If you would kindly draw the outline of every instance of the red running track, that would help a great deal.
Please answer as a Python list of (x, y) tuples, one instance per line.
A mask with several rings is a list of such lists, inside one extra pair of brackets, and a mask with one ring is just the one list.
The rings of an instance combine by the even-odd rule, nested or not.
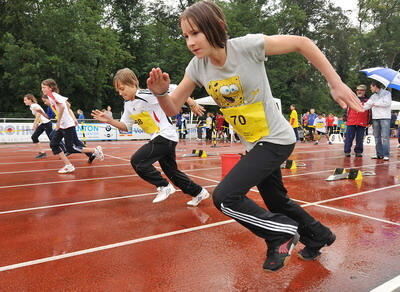
[[(400, 203), (400, 149), (393, 148), (390, 162), (376, 161), (369, 158), (374, 153), (374, 147), (366, 146), (364, 158), (344, 158), (341, 144), (329, 145), (298, 144), (290, 159), (306, 163), (306, 167), (293, 170), (282, 170), (290, 196), (336, 233), (338, 239), (331, 247), (325, 248), (319, 260), (310, 262), (300, 260), (296, 255), (302, 245), (298, 244), (287, 267), (275, 273), (265, 273), (262, 268), (266, 249), (265, 243), (216, 209), (209, 199), (195, 208), (187, 207), (186, 203), (190, 198), (179, 191), (162, 203), (152, 204), (156, 189), (136, 176), (129, 163), (130, 156), (144, 141), (102, 143), (107, 158), (89, 165), (83, 155), (70, 156), (77, 170), (73, 173), (61, 175), (56, 172), (63, 164), (53, 156), (38, 160), (34, 159), (35, 154), (30, 145), (0, 145), (0, 291), (341, 291), (368, 291), (387, 282), (396, 285), (400, 271)], [(212, 148), (200, 142), (185, 142), (178, 144), (178, 166), (211, 192), (221, 179), (221, 164), (218, 156), (182, 158), (183, 154), (201, 148), (212, 154), (243, 152), (243, 148), (236, 144)], [(324, 180), (337, 167), (352, 167), (375, 171), (377, 175), (358, 181), (347, 180), (330, 182)], [(248, 195), (263, 204), (254, 188)]]

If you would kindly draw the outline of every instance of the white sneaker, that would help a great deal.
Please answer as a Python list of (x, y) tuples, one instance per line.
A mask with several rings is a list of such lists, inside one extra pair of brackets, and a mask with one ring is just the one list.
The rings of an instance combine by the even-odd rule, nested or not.
[(201, 201), (206, 199), (210, 197), (210, 195), (208, 191), (204, 188), (203, 188), (201, 192), (195, 197), (191, 198), (193, 199), (189, 201), (188, 200), (187, 205), (193, 206), (197, 206)]
[(101, 146), (97, 146), (95, 149), (95, 153), (94, 151), (95, 156), (101, 160), (102, 162), (104, 159), (104, 155), (102, 149), (102, 147)]
[(384, 162), (385, 161), (389, 161), (389, 157), (385, 157), (387, 156), (383, 157)]
[(174, 185), (168, 184), (167, 186), (163, 187), (158, 187), (157, 190), (158, 193), (156, 197), (154, 198), (153, 203), (157, 203), (166, 200), (172, 193), (176, 192), (176, 189), (172, 186)]
[(69, 165), (66, 165), (62, 168), (58, 170), (58, 173), (64, 174), (65, 173), (70, 173), (74, 171), (75, 171), (75, 167), (71, 164), (67, 164)]

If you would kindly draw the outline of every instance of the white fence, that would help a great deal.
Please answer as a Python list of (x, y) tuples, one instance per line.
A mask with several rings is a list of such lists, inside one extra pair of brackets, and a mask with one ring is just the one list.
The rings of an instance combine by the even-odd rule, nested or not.
[[(133, 125), (131, 132), (121, 132), (116, 128), (107, 124), (101, 123), (96, 123), (84, 122), (79, 124), (76, 128), (78, 136), (82, 141), (128, 140), (145, 140), (150, 138), (150, 135), (146, 133), (137, 125)], [(34, 131), (32, 128), (33, 124), (32, 122), (24, 122), (20, 121), (16, 122), (8, 122), (4, 120), (0, 124), (0, 143), (9, 143), (32, 142), (31, 137)], [(189, 124), (187, 129), (188, 133), (186, 137), (189, 139), (196, 137), (196, 130), (195, 125)], [(45, 142), (49, 141), (45, 132), (39, 138), (40, 141)]]

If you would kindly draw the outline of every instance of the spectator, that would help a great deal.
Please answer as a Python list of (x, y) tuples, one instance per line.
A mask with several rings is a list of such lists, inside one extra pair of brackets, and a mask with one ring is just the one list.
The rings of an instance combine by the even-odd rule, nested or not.
[(108, 116), (108, 117), (112, 119), (113, 117), (112, 109), (110, 105), (109, 106), (108, 104), (107, 109), (105, 112)]
[(328, 132), (328, 136), (329, 136), (334, 133), (333, 122), (334, 124), (334, 118), (333, 114), (330, 113), (326, 119), (327, 128)]
[(85, 118), (85, 117), (82, 110), (80, 109), (78, 109), (77, 112), (77, 116), (78, 122), (80, 120), (84, 120)]
[(314, 139), (315, 127), (314, 122), (317, 117), (317, 114), (315, 113), (315, 109), (311, 108), (313, 109), (310, 109), (310, 113), (308, 117), (307, 129), (309, 130), (310, 140), (313, 141), (314, 141)]
[(296, 137), (296, 141), (299, 141), (298, 126), (299, 128), (298, 117), (298, 116), (295, 105), (293, 104), (289, 106), (291, 111), (289, 119), (290, 124), (292, 127), (294, 131)]
[[(364, 112), (358, 112), (352, 109), (348, 109), (346, 115), (347, 124), (347, 128), (345, 136), (344, 147), (344, 152), (346, 157), (351, 157), (351, 149), (354, 138), (356, 139), (356, 144), (354, 150), (356, 157), (362, 157), (363, 149), (363, 141), (365, 132), (365, 128), (368, 127), (369, 122), (370, 118), (370, 111), (368, 110)], [(362, 104), (366, 103), (368, 99), (366, 96), (366, 92), (367, 86), (362, 84), (362, 85), (357, 86), (356, 93)]]
[(391, 110), (391, 105), (392, 99), (391, 92), (384, 89), (382, 84), (377, 81), (373, 80), (371, 83), (370, 88), (373, 95), (369, 99), (364, 105), (364, 110), (372, 109), (372, 113), (373, 131), (375, 139), (376, 156), (375, 154), (371, 159), (382, 159), (388, 162), (390, 153), (390, 132)]

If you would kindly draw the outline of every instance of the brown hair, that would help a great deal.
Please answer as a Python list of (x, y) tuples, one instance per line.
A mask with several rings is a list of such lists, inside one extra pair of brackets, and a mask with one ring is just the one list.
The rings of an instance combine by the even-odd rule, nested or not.
[(119, 70), (118, 70), (114, 76), (113, 80), (113, 84), (116, 89), (118, 85), (118, 83), (121, 83), (125, 85), (137, 87), (135, 88), (139, 89), (139, 82), (137, 77), (133, 71), (128, 68), (124, 68)]
[(212, 2), (206, 1), (199, 1), (184, 10), (180, 17), (180, 24), (184, 20), (190, 20), (193, 24), (197, 26), (200, 31), (206, 36), (206, 38), (211, 45), (216, 48), (225, 48), (227, 41), (228, 37), (227, 32), (227, 25), (224, 14), (219, 6)]
[(24, 100), (25, 98), (27, 99), (33, 102), (33, 103), (37, 103), (37, 100), (33, 94), (27, 94), (24, 96)]
[(385, 86), (381, 83), (375, 80), (373, 80), (371, 81), (371, 85), (372, 85), (380, 89), (384, 88)]
[(54, 92), (59, 93), (59, 89), (55, 80), (51, 79), (45, 79), (47, 80), (43, 80), (41, 84), (47, 86), (49, 86), (52, 90)]

